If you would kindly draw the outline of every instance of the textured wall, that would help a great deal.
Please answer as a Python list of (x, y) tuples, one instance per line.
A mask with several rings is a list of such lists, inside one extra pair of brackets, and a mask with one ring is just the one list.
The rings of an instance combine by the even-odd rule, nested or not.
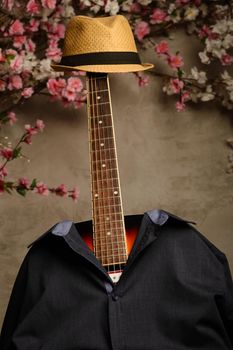
[[(152, 78), (149, 86), (144, 88), (138, 87), (132, 74), (116, 74), (110, 76), (113, 107), (124, 213), (129, 214), (141, 213), (154, 208), (161, 208), (197, 222), (197, 228), (221, 250), (225, 253), (233, 270), (233, 189), (233, 176), (225, 173), (228, 149), (223, 141), (232, 135), (232, 113), (219, 109), (211, 102), (201, 106), (191, 106), (183, 113), (176, 112), (171, 98), (164, 95), (161, 91), (161, 82), (159, 78)], [(80, 187), (80, 199), (76, 205), (69, 199), (60, 199), (54, 196), (46, 197), (30, 194), (25, 198), (15, 195), (5, 195), (0, 197), (0, 279), (1, 283), (0, 298), (0, 322), (3, 318), (11, 290), (19, 267), (27, 251), (26, 246), (36, 237), (60, 220), (70, 219), (76, 222), (91, 219), (91, 192), (89, 172), (89, 155), (87, 133), (87, 120), (85, 108), (79, 110), (63, 109), (59, 103), (49, 103), (46, 96), (35, 96), (18, 110), (19, 123), (13, 128), (9, 128), (9, 135), (17, 136), (23, 128), (24, 123), (32, 123), (39, 117), (47, 123), (44, 132), (33, 139), (33, 145), (24, 147), (24, 153), (31, 158), (31, 163), (15, 160), (10, 167), (18, 176), (38, 177), (49, 185), (57, 185), (63, 182), (72, 186), (76, 184)], [(174, 48), (179, 48), (186, 58), (186, 67), (194, 65), (196, 57), (195, 44), (179, 32), (173, 44)], [(149, 61), (157, 62), (157, 69), (162, 71), (163, 65), (150, 51), (140, 54)]]

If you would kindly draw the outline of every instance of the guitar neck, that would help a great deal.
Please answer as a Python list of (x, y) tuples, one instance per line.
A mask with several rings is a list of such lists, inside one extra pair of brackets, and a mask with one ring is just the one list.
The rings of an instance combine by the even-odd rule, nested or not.
[(118, 266), (127, 262), (127, 249), (122, 202), (117, 155), (114, 128), (108, 75), (104, 73), (100, 74), (94, 73), (88, 73), (87, 78), (87, 102), (88, 124), (91, 181), (92, 187), (92, 208), (93, 230), (94, 253), (101, 262), (103, 266)]

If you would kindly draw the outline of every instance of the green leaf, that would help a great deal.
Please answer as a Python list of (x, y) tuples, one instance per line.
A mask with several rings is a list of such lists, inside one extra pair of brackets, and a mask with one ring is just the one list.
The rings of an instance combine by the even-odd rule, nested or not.
[(17, 158), (20, 154), (22, 147), (18, 147), (13, 150), (13, 154), (12, 159), (13, 159)]
[(12, 194), (13, 186), (14, 182), (8, 181), (6, 182), (4, 182), (4, 190), (10, 194)]
[(7, 58), (6, 56), (8, 64), (10, 64), (11, 60), (15, 58), (15, 55), (11, 54), (9, 54), (8, 56), (7, 54)]
[(36, 187), (37, 181), (35, 177), (32, 181), (31, 186), (30, 184), (30, 189), (32, 189), (32, 190)]
[(16, 190), (19, 194), (25, 197), (26, 195), (26, 189), (21, 187), (17, 187)]

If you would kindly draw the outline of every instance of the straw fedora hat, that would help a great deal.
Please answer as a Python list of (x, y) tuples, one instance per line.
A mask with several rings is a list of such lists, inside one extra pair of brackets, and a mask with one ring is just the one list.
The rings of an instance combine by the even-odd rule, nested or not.
[(136, 46), (133, 34), (129, 23), (125, 17), (121, 15), (114, 15), (116, 16), (102, 17), (73, 16), (69, 22), (66, 29), (64, 41), (63, 54), (60, 62), (50, 65), (56, 71), (64, 71), (81, 70), (89, 72), (103, 72), (107, 73), (132, 72), (142, 71), (153, 68), (153, 64), (147, 63), (141, 63)]

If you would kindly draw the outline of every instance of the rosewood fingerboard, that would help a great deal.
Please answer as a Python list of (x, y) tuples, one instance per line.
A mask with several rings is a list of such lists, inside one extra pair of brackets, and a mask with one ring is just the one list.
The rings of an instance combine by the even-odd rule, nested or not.
[(121, 194), (119, 174), (113, 119), (108, 74), (87, 73), (87, 103), (90, 165), (92, 192), (92, 208), (93, 230), (93, 238), (94, 252), (97, 258), (108, 271), (117, 266), (118, 269), (126, 263), (128, 256)]

